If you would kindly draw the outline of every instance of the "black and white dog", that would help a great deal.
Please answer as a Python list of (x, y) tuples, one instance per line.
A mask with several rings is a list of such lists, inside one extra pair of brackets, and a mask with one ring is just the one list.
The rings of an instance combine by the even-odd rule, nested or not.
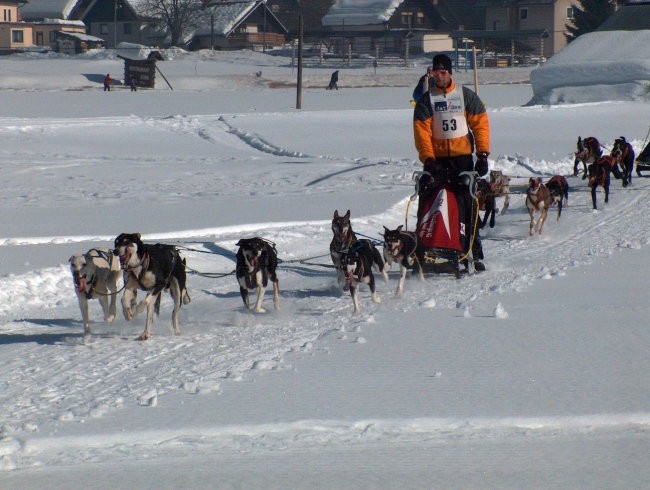
[(350, 288), (346, 279), (344, 271), (341, 265), (341, 251), (349, 249), (358, 240), (352, 228), (350, 217), (350, 210), (347, 210), (346, 215), (339, 215), (338, 210), (335, 210), (331, 224), (333, 236), (330, 246), (330, 253), (332, 261), (337, 271), (337, 276), (339, 287), (346, 292)]
[[(343, 252), (348, 250), (359, 240), (352, 229), (350, 217), (350, 210), (347, 210), (346, 215), (339, 215), (338, 210), (335, 210), (331, 225), (332, 227), (333, 237), (330, 243), (330, 253), (332, 261), (337, 271), (337, 278), (339, 287), (344, 291), (349, 290), (349, 283), (344, 272), (344, 268), (341, 267), (341, 256)], [(383, 266), (377, 269), (382, 275), (385, 282), (388, 282), (388, 276)]]
[(358, 283), (362, 282), (368, 284), (371, 291), (371, 297), (374, 303), (381, 303), (380, 298), (376, 291), (375, 280), (372, 270), (373, 265), (377, 266), (380, 271), (387, 277), (381, 255), (372, 242), (366, 239), (357, 240), (357, 241), (348, 248), (340, 251), (340, 264), (339, 268), (343, 274), (348, 285), (352, 298), (354, 306), (353, 314), (356, 315), (360, 313), (358, 294)]
[(255, 289), (258, 298), (252, 311), (262, 313), (266, 311), (262, 305), (266, 287), (269, 279), (273, 282), (274, 293), (273, 300), (275, 309), (279, 310), (279, 283), (276, 271), (278, 262), (275, 244), (262, 238), (254, 237), (239, 240), (236, 245), (240, 247), (236, 255), (236, 276), (240, 286), (240, 291), (246, 310), (250, 312), (249, 290)]
[[(113, 253), (119, 257), (121, 267), (124, 272), (125, 291), (122, 297), (122, 305), (125, 318), (128, 322), (146, 308), (147, 314), (145, 329), (137, 340), (145, 340), (149, 338), (154, 313), (158, 314), (162, 290), (169, 290), (174, 303), (172, 315), (172, 324), (175, 336), (180, 334), (178, 315), (182, 304), (187, 304), (191, 301), (186, 288), (186, 280), (185, 261), (174, 246), (163, 244), (143, 244), (140, 233), (122, 233), (116, 237), (114, 242), (115, 248)], [(146, 297), (137, 305), (137, 289), (147, 291)]]
[(118, 290), (118, 284), (122, 275), (119, 262), (114, 256), (111, 250), (106, 248), (94, 248), (83, 254), (76, 254), (70, 257), (69, 262), (78, 301), (82, 316), (85, 336), (91, 333), (89, 317), (89, 300), (94, 298), (98, 299), (102, 308), (105, 322), (112, 322), (116, 315), (116, 298)]
[(400, 277), (395, 294), (398, 296), (402, 293), (406, 275), (408, 268), (417, 271), (419, 280), (424, 281), (423, 267), (425, 251), (414, 232), (402, 231), (402, 224), (394, 230), (390, 230), (384, 226), (384, 240), (383, 255), (386, 268), (389, 271), (393, 262), (399, 264), (400, 270)]

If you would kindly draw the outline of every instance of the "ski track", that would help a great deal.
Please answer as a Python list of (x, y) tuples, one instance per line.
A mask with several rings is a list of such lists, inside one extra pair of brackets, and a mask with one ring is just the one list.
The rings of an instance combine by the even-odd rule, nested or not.
[[(60, 170), (68, 166), (71, 182), (79, 181), (78, 186), (70, 185), (57, 189), (57, 201), (71, 203), (84, 199), (90, 201), (101, 200), (103, 204), (119, 203), (126, 197), (137, 202), (147, 202), (152, 195), (157, 200), (175, 201), (193, 199), (201, 200), (219, 190), (219, 196), (239, 195), (243, 189), (268, 195), (290, 195), (311, 192), (311, 183), (306, 183), (299, 169), (300, 161), (318, 164), (325, 159), (330, 167), (338, 169), (321, 179), (325, 180), (336, 173), (360, 169), (364, 166), (381, 164), (383, 168), (378, 180), (373, 177), (372, 182), (376, 189), (392, 189), (397, 182), (409, 186), (414, 161), (407, 159), (392, 162), (376, 161), (366, 158), (336, 158), (330, 155), (309, 155), (297, 150), (281, 147), (257, 135), (241, 130), (223, 116), (192, 116), (177, 115), (165, 117), (107, 117), (95, 119), (37, 119), (0, 118), (0, 134), (25, 140), (27, 134), (36, 141), (46, 137), (56, 141), (56, 134), (92, 130), (100, 139), (104, 131), (120, 126), (127, 134), (130, 127), (147, 126), (151, 132), (151, 141), (165, 141), (170, 136), (195, 139), (209, 146), (192, 158), (193, 163), (199, 161), (204, 165), (206, 178), (184, 187), (179, 184), (185, 178), (180, 155), (159, 156), (146, 153), (139, 155), (120, 155), (119, 160), (130, 167), (154, 165), (162, 168), (169, 177), (150, 183), (145, 192), (137, 179), (121, 179), (117, 174), (115, 183), (100, 181), (91, 171), (78, 175), (77, 167), (112, 164), (116, 157), (112, 151), (94, 152), (90, 161), (86, 153), (72, 154), (59, 154), (46, 150), (33, 149), (27, 152), (3, 155), (3, 159), (13, 163), (4, 177), (11, 184), (13, 173), (20, 177), (26, 172)], [(253, 182), (240, 172), (213, 172), (213, 166), (227, 162), (239, 165), (257, 162), (261, 157), (279, 162), (295, 161), (297, 171), (280, 179), (259, 179)], [(25, 207), (47, 205), (42, 196), (50, 194), (48, 186), (39, 192), (35, 181), (28, 192), (19, 185), (7, 185), (0, 202)], [(359, 185), (368, 185), (368, 176), (352, 172), (350, 178), (337, 181), (337, 188), (355, 191)], [(221, 150), (215, 153), (212, 147), (217, 147)], [(85, 191), (88, 186), (94, 191)]]
[[(83, 421), (134, 403), (147, 404), (155, 397), (179, 391), (196, 394), (220, 391), (223, 383), (237, 382), (258, 369), (282, 369), (286, 354), (307, 349), (314, 342), (333, 331), (353, 331), (356, 323), (381, 316), (383, 308), (416, 309), (434, 298), (438, 308), (464, 308), (476, 298), (525, 289), (537, 280), (548, 279), (611, 253), (617, 248), (637, 248), (650, 243), (650, 233), (643, 219), (650, 186), (638, 178), (628, 190), (623, 188), (613, 179), (609, 205), (602, 205), (603, 194), (597, 194), (602, 210), (594, 211), (584, 182), (571, 178), (572, 192), (562, 218), (556, 223), (556, 209), (551, 210), (542, 236), (528, 237), (528, 218), (521, 196), (513, 195), (508, 213), (497, 216), (496, 229), (482, 231), (489, 270), (473, 277), (429, 276), (423, 285), (408, 279), (402, 299), (372, 305), (367, 288), (361, 287), (362, 316), (352, 319), (349, 295), (337, 295), (333, 270), (299, 263), (304, 257), (328, 265), (329, 220), (259, 224), (181, 231), (142, 237), (146, 240), (172, 241), (179, 245), (198, 238), (235, 254), (231, 243), (243, 233), (254, 233), (276, 242), (282, 263), (281, 311), (260, 315), (244, 315), (233, 277), (214, 279), (193, 275), (188, 279), (193, 302), (181, 311), (181, 337), (171, 336), (169, 299), (164, 299), (149, 342), (132, 342), (143, 325), (142, 315), (130, 324), (123, 321), (118, 302), (118, 318), (110, 326), (98, 322), (98, 302), (91, 302), (94, 335), (84, 341), (67, 266), (50, 267), (25, 276), (0, 277), (0, 318), (5, 341), (16, 353), (0, 375), (0, 399), (5, 415), (0, 431), (0, 457), (11, 455), (11, 465), (29, 466), (55, 460), (58, 464), (99, 461), (108, 454), (118, 453), (120, 444), (144, 448), (148, 458), (167, 452), (180, 440), (178, 451), (263, 450), (276, 447), (315, 448), (322, 443), (348, 445), (363, 442), (427, 441), (449, 436), (468, 438), (539, 437), (557, 433), (596, 433), (616, 430), (648, 431), (650, 414), (616, 414), (604, 417), (450, 420), (446, 419), (343, 421), (309, 421), (273, 426), (204, 428), (177, 433), (138, 433), (96, 440), (38, 437), (25, 446), (22, 435), (38, 431), (37, 421)], [(180, 132), (212, 142), (246, 148), (283, 157), (320, 158), (281, 148), (241, 131), (220, 118), (183, 118), (147, 119), (167, 131)], [(383, 226), (393, 227), (403, 222), (406, 199), (374, 216), (353, 216), (355, 231), (376, 238)], [(0, 238), (0, 247), (112, 241), (108, 236), (42, 237)], [(405, 162), (391, 162), (386, 172), (359, 176), (365, 186), (392, 181), (392, 187), (411, 183)], [(0, 133), (51, 130), (54, 124), (83, 126), (87, 120), (29, 122), (29, 128), (9, 119), (0, 119)], [(182, 254), (193, 264), (210, 265), (210, 257), (199, 255), (211, 249), (190, 244)], [(214, 310), (213, 325), (192, 324), (192, 310)], [(392, 297), (397, 278), (394, 270), (388, 285), (378, 280), (378, 289), (384, 299)], [(132, 124), (135, 117), (93, 119), (93, 124)], [(221, 260), (209, 272), (227, 272)], [(413, 204), (408, 222), (415, 224)], [(360, 183), (351, 179), (350, 187)]]

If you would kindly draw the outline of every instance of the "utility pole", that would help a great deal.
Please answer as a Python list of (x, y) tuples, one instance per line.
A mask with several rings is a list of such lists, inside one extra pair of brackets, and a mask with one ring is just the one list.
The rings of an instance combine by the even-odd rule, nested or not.
[(119, 0), (114, 0), (114, 49), (116, 49), (117, 45), (117, 1)]
[(302, 51), (303, 47), (303, 21), (302, 6), (303, 5), (299, 4), (299, 25), (298, 48), (298, 57), (297, 80), (297, 88), (296, 109), (301, 109), (302, 75), (302, 67), (303, 55)]
[(263, 8), (263, 53), (267, 52), (266, 51), (266, 33), (267, 29), (266, 12), (266, 4), (267, 0), (262, 0)]

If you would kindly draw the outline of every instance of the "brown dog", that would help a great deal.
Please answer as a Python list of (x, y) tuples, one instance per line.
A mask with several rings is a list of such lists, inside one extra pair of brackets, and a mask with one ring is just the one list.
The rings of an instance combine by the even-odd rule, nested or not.
[(509, 206), (510, 181), (510, 177), (503, 174), (502, 171), (496, 170), (492, 170), (490, 173), (490, 189), (494, 198), (500, 197), (504, 197), (504, 200), (500, 215), (504, 215)]
[[(526, 204), (530, 217), (530, 228), (529, 232), (532, 237), (536, 231), (541, 235), (543, 226), (548, 214), (548, 208), (553, 204), (553, 199), (547, 187), (545, 186), (540, 177), (531, 177), (529, 180), (529, 186), (526, 193)], [(540, 213), (539, 219), (535, 219), (536, 212)]]
[(558, 205), (557, 221), (560, 218), (563, 206), (568, 204), (568, 197), (569, 187), (567, 179), (563, 176), (559, 175), (555, 175), (544, 184), (550, 192), (553, 203)]

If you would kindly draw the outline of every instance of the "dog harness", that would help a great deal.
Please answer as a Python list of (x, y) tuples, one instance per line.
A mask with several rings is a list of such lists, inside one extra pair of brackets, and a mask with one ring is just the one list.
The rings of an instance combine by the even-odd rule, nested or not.
[[(109, 269), (112, 269), (112, 264), (114, 259), (114, 255), (98, 249), (94, 248), (88, 251), (84, 256), (87, 261), (89, 261), (93, 258), (100, 258), (104, 259), (108, 263)], [(92, 296), (95, 289), (97, 277), (93, 275), (89, 281), (87, 278), (87, 284), (90, 286), (86, 292), (86, 299), (92, 299)], [(97, 255), (92, 255), (93, 252)]]

